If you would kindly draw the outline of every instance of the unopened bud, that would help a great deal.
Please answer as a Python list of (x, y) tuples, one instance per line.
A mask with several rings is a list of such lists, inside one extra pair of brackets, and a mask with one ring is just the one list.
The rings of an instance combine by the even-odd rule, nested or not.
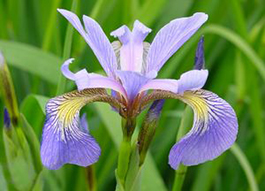
[(199, 70), (204, 69), (205, 65), (204, 50), (204, 37), (202, 36), (199, 41), (197, 47), (196, 54), (195, 58), (194, 69)]
[(7, 109), (5, 107), (4, 112), (4, 126), (7, 130), (10, 129), (11, 123), (9, 114)]
[(165, 100), (157, 100), (155, 101), (154, 101), (149, 110), (145, 118), (140, 131), (138, 138), (138, 143), (140, 158), (140, 165), (142, 165), (145, 159), (146, 154), (153, 138), (155, 133), (155, 132), (160, 116)]
[(9, 112), (12, 124), (16, 127), (18, 123), (18, 119), (19, 115), (17, 102), (16, 98), (13, 84), (11, 76), (7, 65), (5, 62), (5, 60), (1, 51), (0, 52), (0, 87), (2, 98), (3, 96), (4, 104), (6, 105), (7, 109)]

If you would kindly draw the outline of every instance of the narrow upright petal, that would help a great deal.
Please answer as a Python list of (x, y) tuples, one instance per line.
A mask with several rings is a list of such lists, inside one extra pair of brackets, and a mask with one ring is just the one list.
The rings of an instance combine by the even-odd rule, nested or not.
[(196, 165), (204, 162), (209, 160), (213, 160), (220, 155), (225, 151), (231, 147), (234, 142), (235, 142), (238, 130), (238, 124), (236, 115), (234, 111), (230, 105), (225, 101), (213, 93), (205, 90), (199, 90), (197, 91), (189, 91), (185, 92), (181, 99), (192, 107), (194, 111), (194, 119), (193, 126), (189, 133), (185, 136), (177, 143), (173, 146), (170, 152), (169, 159), (169, 164), (173, 169), (177, 169), (180, 163), (181, 163), (187, 166)]
[(199, 41), (196, 52), (194, 67), (194, 69), (199, 70), (204, 69), (205, 64), (204, 51), (204, 37), (202, 36)]
[(115, 75), (115, 71), (117, 68), (117, 64), (115, 54), (113, 49), (108, 39), (104, 33), (100, 26), (96, 21), (89, 17), (85, 16), (83, 18), (84, 23), (85, 27), (85, 31), (78, 17), (73, 13), (69, 11), (61, 9), (57, 9), (74, 27), (83, 37), (88, 44), (91, 48), (108, 76), (110, 76), (114, 77)]
[(146, 37), (151, 31), (152, 30), (148, 28), (137, 20), (136, 20), (134, 24), (134, 28), (131, 32), (128, 27), (124, 25), (111, 33), (112, 36), (117, 37), (121, 41), (122, 45), (120, 49), (120, 62), (121, 70), (128, 71), (132, 71), (141, 73), (143, 70), (143, 60), (144, 48), (144, 44), (143, 42)]
[(147, 65), (148, 71), (154, 70), (159, 71), (166, 61), (185, 43), (201, 26), (208, 18), (207, 14), (201, 13), (195, 13), (193, 16), (185, 18), (176, 19), (172, 21), (161, 29), (157, 34), (152, 43), (147, 57)]
[(126, 97), (126, 93), (124, 89), (120, 83), (113, 79), (97, 74), (93, 73), (89, 73), (84, 69), (76, 73), (71, 72), (69, 69), (69, 64), (71, 64), (74, 59), (73, 60), (72, 58), (65, 61), (61, 68), (61, 70), (64, 76), (71, 80), (75, 81), (76, 84), (78, 88), (78, 90), (83, 90), (89, 88), (106, 88), (114, 90), (118, 92), (119, 92)]

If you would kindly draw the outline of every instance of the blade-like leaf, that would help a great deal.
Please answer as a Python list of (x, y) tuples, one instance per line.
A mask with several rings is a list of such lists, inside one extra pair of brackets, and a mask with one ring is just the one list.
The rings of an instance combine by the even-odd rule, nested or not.
[(15, 42), (0, 40), (0, 49), (3, 53), (7, 62), (9, 64), (22, 70), (38, 76), (47, 81), (54, 84), (58, 83), (60, 71), (60, 66), (61, 60), (57, 57), (56, 56), (49, 53), (45, 52), (38, 48), (30, 45), (17, 42)]

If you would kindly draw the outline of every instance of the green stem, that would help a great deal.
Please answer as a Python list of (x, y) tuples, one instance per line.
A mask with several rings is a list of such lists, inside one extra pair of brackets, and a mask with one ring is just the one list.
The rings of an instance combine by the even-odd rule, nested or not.
[(122, 185), (124, 186), (125, 182), (125, 179), (129, 164), (130, 155), (131, 151), (131, 139), (126, 138), (124, 137), (120, 147), (118, 161), (117, 173), (118, 177), (119, 178)]
[(119, 152), (118, 162), (117, 171), (117, 175), (119, 179), (119, 182), (122, 184), (123, 188), (125, 184), (125, 180), (129, 165), (130, 160), (131, 148), (131, 137), (134, 131), (136, 124), (136, 123), (135, 119), (122, 119), (123, 138), (123, 140), (122, 140)]
[[(177, 141), (179, 141), (187, 132), (190, 128), (192, 124), (192, 110), (191, 108), (187, 106), (184, 112), (178, 132), (177, 137)], [(175, 177), (173, 185), (172, 191), (181, 191), (183, 183), (184, 182), (187, 170), (187, 167), (181, 164), (180, 165), (178, 169), (177, 169), (175, 173)]]

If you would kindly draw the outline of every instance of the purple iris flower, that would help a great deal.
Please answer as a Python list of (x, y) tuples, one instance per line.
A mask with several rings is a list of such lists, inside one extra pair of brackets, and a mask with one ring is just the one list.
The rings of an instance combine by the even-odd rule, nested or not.
[[(71, 72), (68, 68), (73, 59), (66, 60), (61, 69), (64, 76), (76, 83), (78, 90), (53, 98), (47, 103), (46, 110), (47, 115), (43, 131), (41, 150), (42, 163), (49, 169), (57, 169), (66, 163), (87, 166), (96, 162), (100, 155), (100, 147), (89, 133), (79, 117), (79, 111), (85, 104), (97, 101), (109, 103), (123, 118), (134, 118), (153, 101), (161, 99), (179, 99), (190, 105), (194, 111), (194, 122), (193, 127), (187, 135), (174, 145), (170, 152), (169, 163), (176, 170), (181, 162), (186, 165), (195, 165), (215, 158), (230, 147), (236, 139), (238, 123), (235, 113), (229, 104), (215, 94), (202, 89), (208, 77), (208, 70), (204, 69), (203, 43), (201, 39), (197, 50), (194, 69), (182, 74), (178, 80), (172, 79), (155, 79), (159, 71), (169, 58), (198, 30), (208, 17), (205, 13), (196, 13), (192, 16), (173, 20), (162, 28), (158, 33), (151, 44), (143, 41), (151, 30), (139, 21), (135, 21), (132, 31), (126, 26), (122, 26), (110, 34), (119, 39), (111, 44), (98, 23), (88, 16), (83, 16), (83, 25), (75, 14), (66, 10), (57, 9), (74, 27), (82, 36), (94, 52), (105, 72), (106, 76), (88, 72), (84, 69), (75, 73)], [(111, 95), (107, 94), (106, 88), (112, 91)]]

